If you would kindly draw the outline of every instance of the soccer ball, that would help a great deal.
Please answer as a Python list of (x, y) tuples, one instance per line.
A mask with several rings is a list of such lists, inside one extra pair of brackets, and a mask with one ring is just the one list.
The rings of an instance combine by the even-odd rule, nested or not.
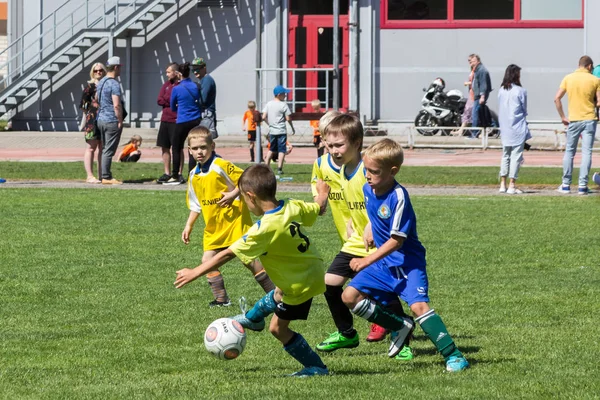
[(204, 343), (207, 350), (216, 357), (222, 360), (231, 360), (237, 358), (244, 350), (246, 343), (246, 334), (243, 327), (236, 321), (230, 318), (220, 318), (211, 323), (206, 330), (204, 336)]

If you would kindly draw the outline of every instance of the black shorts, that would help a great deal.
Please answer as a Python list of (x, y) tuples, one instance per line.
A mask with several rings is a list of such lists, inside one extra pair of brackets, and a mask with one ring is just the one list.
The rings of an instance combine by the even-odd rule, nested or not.
[(357, 273), (350, 268), (350, 261), (354, 258), (363, 258), (347, 253), (343, 252), (339, 252), (335, 257), (332, 262), (327, 271), (327, 273), (344, 277), (352, 279)]
[(142, 154), (131, 154), (120, 160), (122, 162), (136, 162), (140, 159), (141, 155)]
[(176, 134), (176, 128), (177, 124), (175, 123), (165, 122), (161, 121), (158, 133), (156, 144), (157, 147), (166, 148), (171, 148), (174, 141), (174, 138)]
[(249, 130), (248, 132), (247, 130), (248, 136), (248, 141), (251, 142), (255, 142), (256, 140), (256, 131), (254, 130)]
[(283, 303), (278, 303), (276, 308), (275, 313), (280, 319), (289, 321), (298, 320), (306, 320), (309, 314), (312, 302), (312, 298), (305, 302), (297, 305), (291, 305)]
[(321, 143), (322, 140), (320, 135), (315, 135), (317, 136), (313, 136), (313, 143), (315, 147), (319, 147)]

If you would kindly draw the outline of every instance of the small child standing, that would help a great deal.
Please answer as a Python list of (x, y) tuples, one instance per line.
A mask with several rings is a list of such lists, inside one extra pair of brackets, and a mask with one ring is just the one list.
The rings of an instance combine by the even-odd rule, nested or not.
[[(313, 129), (313, 144), (317, 149), (317, 158), (323, 156), (325, 149), (325, 145), (321, 137), (321, 133), (319, 127), (320, 120), (311, 120), (310, 125)], [(311, 103), (312, 108), (314, 113), (321, 113), (321, 103), (319, 99), (314, 99)]]
[(260, 331), (265, 327), (265, 317), (274, 313), (268, 330), (284, 345), (284, 350), (303, 365), (303, 369), (291, 375), (297, 377), (328, 375), (329, 371), (321, 359), (310, 347), (302, 335), (289, 329), (290, 322), (294, 320), (307, 320), (313, 297), (322, 294), (325, 290), (323, 261), (312, 243), (302, 230), (304, 226), (312, 226), (318, 217), (325, 212), (329, 188), (321, 180), (317, 185), (319, 192), (318, 203), (310, 203), (293, 199), (276, 200), (277, 180), (269, 167), (263, 164), (255, 164), (246, 169), (239, 179), (238, 186), (244, 200), (253, 214), (261, 217), (243, 237), (210, 260), (193, 269), (184, 269), (177, 271), (175, 286), (179, 288), (201, 276), (215, 270), (237, 256), (243, 263), (249, 263), (260, 258), (277, 287), (258, 301), (251, 310), (234, 318), (248, 329)]
[[(296, 133), (291, 118), (291, 110), (285, 101), (286, 95), (291, 91), (280, 85), (274, 87), (274, 99), (268, 102), (262, 112), (262, 119), (269, 125), (269, 150), (267, 154), (267, 161), (270, 167), (271, 160), (278, 159), (278, 175), (282, 175), (284, 162), (287, 149), (287, 139), (286, 120), (289, 124), (293, 135)], [(272, 156), (277, 153), (278, 157)]]
[[(221, 158), (215, 154), (215, 145), (210, 131), (206, 127), (198, 126), (190, 131), (188, 138), (188, 144), (189, 152), (197, 162), (196, 166), (190, 173), (188, 183), (187, 202), (190, 213), (181, 237), (184, 244), (189, 244), (191, 232), (198, 217), (201, 213), (205, 223), (203, 235), (203, 250), (202, 263), (207, 262), (244, 235), (252, 225), (252, 221), (248, 208), (239, 197), (239, 191), (236, 187), (239, 178), (243, 171), (232, 163)], [(223, 277), (219, 271), (216, 269), (206, 276), (215, 299), (208, 306), (230, 306), (230, 300), (225, 288)], [(266, 292), (273, 290), (274, 286), (260, 262), (257, 260), (243, 265), (253, 272), (255, 279)]]
[(255, 153), (256, 131), (257, 122), (256, 113), (256, 103), (253, 101), (248, 101), (248, 110), (244, 113), (243, 120), (243, 126), (242, 130), (247, 131), (248, 137), (250, 156), (250, 162), (255, 162)]
[(401, 351), (402, 346), (413, 327), (412, 323), (393, 310), (384, 306), (398, 296), (408, 304), (422, 329), (445, 359), (447, 372), (456, 372), (466, 369), (469, 364), (455, 344), (441, 318), (429, 305), (425, 250), (418, 237), (416, 216), (406, 189), (396, 182), (395, 177), (403, 162), (403, 152), (400, 144), (390, 139), (384, 139), (371, 145), (363, 154), (363, 161), (366, 172), (366, 183), (363, 188), (367, 213), (372, 227), (373, 239), (377, 248), (375, 252), (363, 258), (355, 258), (350, 261), (350, 267), (358, 273), (345, 289), (342, 295), (343, 301), (354, 314), (395, 332), (388, 354), (391, 358)]
[(141, 156), (141, 152), (139, 148), (142, 144), (142, 140), (141, 136), (137, 135), (133, 135), (129, 142), (128, 141), (118, 157), (120, 162), (137, 162)]

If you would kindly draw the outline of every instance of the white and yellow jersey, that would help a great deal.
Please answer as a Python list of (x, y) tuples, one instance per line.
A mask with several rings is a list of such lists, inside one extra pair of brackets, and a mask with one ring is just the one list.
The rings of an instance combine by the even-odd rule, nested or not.
[(345, 202), (350, 214), (353, 232), (350, 238), (344, 244), (341, 251), (360, 257), (364, 257), (376, 250), (372, 248), (369, 252), (365, 251), (363, 239), (363, 233), (369, 221), (366, 209), (363, 188), (366, 182), (364, 166), (362, 160), (353, 171), (346, 171), (346, 166), (343, 166), (340, 172), (342, 191)]
[(318, 217), (320, 209), (316, 203), (308, 203), (298, 200), (289, 199), (280, 201), (275, 209), (266, 212), (248, 231), (244, 236), (228, 248), (244, 263), (248, 264), (259, 257), (265, 270), (275, 285), (283, 291), (283, 302), (292, 305), (302, 304), (312, 298), (325, 292), (325, 285), (324, 281), (325, 269), (322, 259), (314, 245), (301, 229), (305, 226), (312, 226)]
[(333, 161), (329, 153), (320, 157), (314, 162), (312, 171), (311, 186), (313, 197), (317, 195), (316, 186), (317, 180), (321, 179), (331, 187), (328, 198), (328, 203), (338, 235), (342, 245), (348, 239), (346, 226), (351, 217), (348, 208), (344, 199), (341, 187), (341, 182), (340, 167), (337, 167)]
[(187, 198), (187, 205), (190, 210), (202, 214), (205, 224), (203, 239), (203, 250), (213, 250), (228, 247), (241, 237), (252, 226), (252, 220), (248, 208), (240, 198), (236, 198), (230, 207), (222, 208), (217, 203), (221, 198), (223, 192), (229, 192), (235, 189), (243, 170), (229, 162), (213, 155), (210, 160), (203, 165), (198, 164), (194, 170), (190, 172), (188, 183)]

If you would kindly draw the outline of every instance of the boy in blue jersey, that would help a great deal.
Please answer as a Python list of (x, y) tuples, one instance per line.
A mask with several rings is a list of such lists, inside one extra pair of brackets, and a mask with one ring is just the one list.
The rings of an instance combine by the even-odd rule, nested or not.
[(322, 181), (317, 184), (318, 192), (317, 203), (309, 203), (292, 199), (284, 200), (276, 200), (276, 179), (271, 169), (265, 165), (258, 164), (250, 167), (243, 172), (238, 182), (239, 190), (250, 211), (261, 218), (249, 229), (245, 235), (213, 258), (193, 269), (184, 269), (177, 271), (175, 286), (179, 288), (205, 274), (214, 270), (237, 256), (243, 263), (247, 264), (259, 258), (276, 287), (257, 302), (251, 310), (233, 318), (249, 329), (259, 331), (265, 328), (265, 318), (272, 313), (276, 314), (271, 319), (269, 330), (283, 345), (286, 352), (302, 364), (303, 369), (291, 375), (301, 377), (320, 375), (328, 375), (329, 371), (321, 359), (310, 347), (303, 337), (289, 328), (290, 322), (294, 320), (307, 320), (313, 298), (325, 291), (323, 260), (309, 239), (300, 229), (304, 226), (312, 226), (318, 217), (325, 212), (329, 190), (327, 185)]
[[(368, 256), (351, 260), (350, 267), (358, 273), (343, 292), (342, 299), (354, 314), (394, 331), (403, 331), (406, 327), (406, 319), (384, 306), (398, 296), (407, 303), (416, 317), (418, 323), (445, 359), (447, 371), (452, 372), (460, 371), (468, 367), (468, 363), (456, 346), (440, 317), (429, 307), (428, 284), (426, 269), (425, 249), (418, 239), (415, 214), (407, 190), (396, 182), (395, 177), (403, 161), (403, 152), (400, 144), (390, 139), (384, 139), (370, 146), (363, 154), (367, 183), (363, 188), (367, 212), (377, 250)], [(401, 335), (397, 335), (392, 341), (389, 352), (390, 357), (399, 352), (405, 338)]]

